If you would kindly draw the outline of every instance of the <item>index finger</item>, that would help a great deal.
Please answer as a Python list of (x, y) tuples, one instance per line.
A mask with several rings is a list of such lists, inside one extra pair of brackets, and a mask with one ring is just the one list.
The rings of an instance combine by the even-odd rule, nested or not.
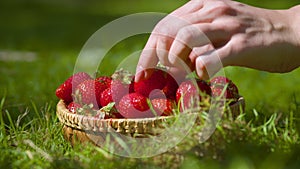
[(147, 74), (138, 73), (148, 68), (152, 68), (156, 66), (159, 60), (156, 53), (156, 45), (157, 39), (154, 35), (150, 35), (150, 36), (144, 48), (141, 53), (136, 69), (136, 73), (135, 80), (136, 82), (142, 80), (140, 79), (146, 78)]

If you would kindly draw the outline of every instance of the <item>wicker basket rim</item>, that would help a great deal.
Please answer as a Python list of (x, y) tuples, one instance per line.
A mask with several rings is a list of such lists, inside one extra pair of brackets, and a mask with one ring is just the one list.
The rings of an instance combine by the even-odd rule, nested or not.
[[(66, 106), (63, 100), (60, 100), (57, 105), (57, 115), (61, 123), (70, 127), (76, 128), (81, 130), (85, 130), (102, 131), (107, 130), (111, 127), (117, 130), (122, 130), (130, 128), (137, 128), (134, 130), (139, 130), (137, 129), (141, 126), (147, 127), (144, 126), (148, 126), (147, 128), (156, 127), (163, 122), (165, 122), (170, 119), (174, 118), (174, 116), (163, 116), (147, 118), (137, 118), (112, 119), (114, 118), (106, 119), (100, 119), (89, 116), (86, 116), (78, 114), (74, 114), (69, 111)], [(240, 111), (240, 107), (241, 105), (243, 109), (245, 105), (244, 97), (240, 97), (237, 102), (231, 105), (230, 104), (230, 109), (234, 111)]]
[[(69, 116), (73, 118), (73, 117), (84, 118), (89, 118), (93, 120), (108, 121), (121, 121), (119, 122), (126, 121), (143, 121), (141, 122), (145, 121), (161, 119), (168, 119), (174, 117), (172, 116), (160, 116), (156, 117), (140, 118), (123, 118), (119, 119), (117, 118), (101, 119), (97, 119), (93, 117), (89, 116), (86, 116), (78, 114), (71, 113), (67, 108), (63, 100), (59, 100), (59, 102), (57, 104), (57, 111), (61, 110), (63, 113), (67, 113), (68, 115)], [(240, 97), (237, 102), (233, 103), (235, 104), (230, 105), (230, 107), (237, 107), (241, 105), (244, 105), (244, 98), (242, 97)]]

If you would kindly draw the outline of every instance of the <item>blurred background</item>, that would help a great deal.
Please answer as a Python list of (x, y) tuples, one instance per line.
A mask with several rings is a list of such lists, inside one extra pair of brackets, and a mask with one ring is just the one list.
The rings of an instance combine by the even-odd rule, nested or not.
[[(77, 57), (84, 44), (93, 33), (109, 22), (115, 19), (128, 14), (140, 12), (169, 12), (183, 4), (185, 2), (169, 1), (164, 2), (156, 1), (105, 1), (64, 1), (32, 0), (26, 1), (11, 0), (7, 1), (0, 1), (0, 61), (0, 96), (6, 96), (5, 108), (13, 112), (17, 112), (21, 109), (25, 108), (33, 102), (42, 105), (48, 102), (56, 102), (55, 91), (56, 87), (64, 80), (73, 73), (73, 68)], [(122, 45), (116, 50), (111, 50), (118, 53), (118, 56), (114, 53), (113, 61), (109, 60), (106, 65), (117, 64), (118, 58), (138, 46), (140, 48), (147, 42), (144, 36), (142, 40), (131, 40), (130, 44), (128, 43)], [(108, 70), (105, 66), (103, 69), (111, 73), (112, 69), (109, 65)]]
[[(149, 1), (143, 0), (125, 0), (121, 1), (113, 0), (103, 0), (99, 1), (93, 0), (86, 1), (74, 0), (28, 0), (24, 1), (20, 0), (5, 0), (0, 2), (0, 9), (1, 25), (0, 31), (1, 40), (0, 45), (1, 49), (14, 50), (21, 50), (38, 51), (47, 50), (48, 52), (55, 51), (78, 50), (82, 47), (84, 43), (89, 37), (93, 33), (106, 23), (124, 15), (140, 12), (162, 12), (169, 13), (177, 8), (187, 2), (187, 0), (178, 1), (172, 0), (167, 0), (162, 2), (158, 0)], [(243, 0), (242, 2), (261, 7), (276, 9), (286, 9), (298, 3), (298, 0)]]
[[(6, 101), (5, 108), (10, 109), (18, 109), (26, 107), (33, 101), (38, 104), (43, 104), (57, 101), (54, 94), (55, 88), (65, 79), (72, 74), (74, 64), (79, 53), (84, 44), (92, 34), (105, 24), (119, 17), (129, 14), (141, 12), (160, 12), (169, 13), (188, 1), (183, 1), (167, 0), (163, 1), (155, 0), (151, 1), (141, 0), (103, 0), (99, 1), (93, 0), (86, 1), (74, 0), (5, 0), (0, 2), (0, 74), (0, 96), (6, 95)], [(254, 107), (258, 109), (265, 107), (273, 107), (273, 109), (285, 109), (289, 108), (290, 96), (297, 91), (294, 84), (299, 84), (299, 78), (293, 79), (300, 73), (291, 73), (287, 75), (282, 75), (270, 74), (242, 68), (227, 68), (227, 75), (237, 83), (242, 93), (248, 101), (248, 108), (252, 109)], [(128, 39), (126, 42), (115, 47), (112, 51), (112, 59), (106, 61), (104, 66), (100, 67), (104, 74), (110, 74), (112, 70), (110, 66), (108, 69), (105, 65), (117, 65), (118, 59), (139, 48), (140, 50), (146, 42), (148, 35)], [(298, 0), (241, 0), (251, 5), (273, 9), (286, 9), (298, 3)], [(270, 99), (274, 102), (279, 99), (280, 104), (263, 104)]]

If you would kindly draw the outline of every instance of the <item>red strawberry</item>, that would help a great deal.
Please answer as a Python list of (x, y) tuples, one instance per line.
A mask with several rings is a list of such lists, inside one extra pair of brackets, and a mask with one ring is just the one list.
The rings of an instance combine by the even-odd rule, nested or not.
[(92, 80), (87, 80), (79, 84), (76, 88), (76, 92), (75, 97), (78, 103), (85, 104), (93, 104), (94, 108), (98, 108), (98, 105), (100, 105), (100, 97), (102, 92), (106, 89), (106, 85), (95, 80), (91, 79)]
[[(167, 73), (162, 70), (154, 68), (149, 68), (151, 69), (146, 69), (138, 73), (138, 77), (140, 73), (141, 74), (148, 74), (147, 78), (134, 83), (134, 91), (137, 93), (139, 93), (147, 97), (148, 97), (153, 90), (156, 89), (162, 90), (165, 87), (166, 83)], [(142, 77), (144, 77), (145, 76), (141, 76)]]
[(130, 93), (134, 92), (132, 90), (132, 86), (131, 84), (127, 84), (123, 82), (120, 80), (113, 80), (111, 84), (111, 93), (113, 102), (114, 102), (118, 103), (123, 96), (129, 93)]
[[(223, 97), (225, 97), (225, 99), (237, 99), (239, 96), (239, 94), (237, 86), (229, 79), (225, 77), (221, 76), (216, 76), (218, 77), (214, 77), (210, 82), (211, 89), (212, 91), (212, 95), (216, 97), (218, 96), (222, 96), (223, 91), (224, 93)], [(226, 90), (225, 88), (226, 86)]]
[(74, 90), (80, 83), (86, 80), (91, 79), (90, 75), (87, 75), (89, 74), (82, 72), (80, 72), (75, 74), (70, 77), (56, 89), (56, 96), (61, 99), (65, 101), (66, 105), (67, 104), (73, 101), (72, 95), (72, 91), (74, 87)]
[(180, 103), (180, 107), (182, 110), (182, 108), (186, 109), (195, 107), (199, 106), (199, 104), (202, 99), (202, 97), (209, 96), (211, 95), (211, 91), (210, 87), (205, 81), (197, 79), (196, 82), (198, 84), (193, 84), (195, 83), (191, 80), (187, 80), (181, 83), (178, 88), (176, 94), (176, 99), (177, 103)]
[(108, 76), (101, 76), (97, 78), (94, 80), (101, 82), (99, 83), (104, 83), (106, 86), (106, 88), (109, 88), (111, 85), (112, 78)]
[(219, 85), (223, 86), (226, 85), (226, 84), (231, 82), (231, 80), (226, 77), (222, 76), (218, 76), (214, 77), (214, 78), (210, 80), (210, 84), (215, 85)]
[(138, 93), (130, 93), (124, 96), (123, 96), (118, 105), (117, 108), (121, 115), (125, 117), (126, 118), (139, 118), (154, 117), (155, 115), (151, 111), (148, 104), (147, 99), (146, 97)]
[(176, 92), (178, 88), (179, 85), (178, 84), (176, 80), (168, 73), (167, 74), (166, 79), (166, 83), (162, 90), (163, 92), (164, 94), (165, 92), (166, 97), (170, 99), (175, 99), (176, 97)]
[(117, 104), (123, 96), (129, 93), (132, 93), (133, 91), (133, 86), (134, 76), (128, 72), (123, 70), (118, 70), (120, 71), (116, 71), (112, 76), (111, 87), (110, 85), (111, 91), (112, 101), (116, 103)]
[(101, 93), (100, 98), (100, 105), (103, 107), (107, 105), (112, 102), (113, 102), (112, 94), (111, 89), (112, 88), (107, 88)]
[(75, 102), (71, 102), (68, 106), (69, 107), (67, 107), (70, 112), (76, 114), (77, 114), (77, 110), (82, 107), (81, 106), (81, 105)]
[(175, 101), (170, 99), (163, 99), (160, 98), (156, 99), (152, 99), (151, 102), (152, 105), (154, 110), (157, 114), (158, 116), (160, 115), (164, 116), (168, 116), (173, 114), (173, 110), (175, 106)]

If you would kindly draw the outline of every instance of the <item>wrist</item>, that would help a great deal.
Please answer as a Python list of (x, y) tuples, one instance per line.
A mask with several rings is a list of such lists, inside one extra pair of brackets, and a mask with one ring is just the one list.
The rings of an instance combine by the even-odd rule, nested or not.
[(300, 5), (298, 5), (286, 10), (283, 12), (288, 22), (287, 24), (289, 28), (289, 40), (291, 47), (287, 54), (293, 58), (294, 64), (292, 67), (296, 68), (300, 66), (300, 54), (299, 56), (300, 50)]
[(300, 5), (296, 6), (295, 6), (287, 10), (288, 11), (287, 14), (288, 15), (287, 18), (289, 22), (289, 24), (291, 28), (292, 33), (295, 41), (295, 43), (300, 49)]

